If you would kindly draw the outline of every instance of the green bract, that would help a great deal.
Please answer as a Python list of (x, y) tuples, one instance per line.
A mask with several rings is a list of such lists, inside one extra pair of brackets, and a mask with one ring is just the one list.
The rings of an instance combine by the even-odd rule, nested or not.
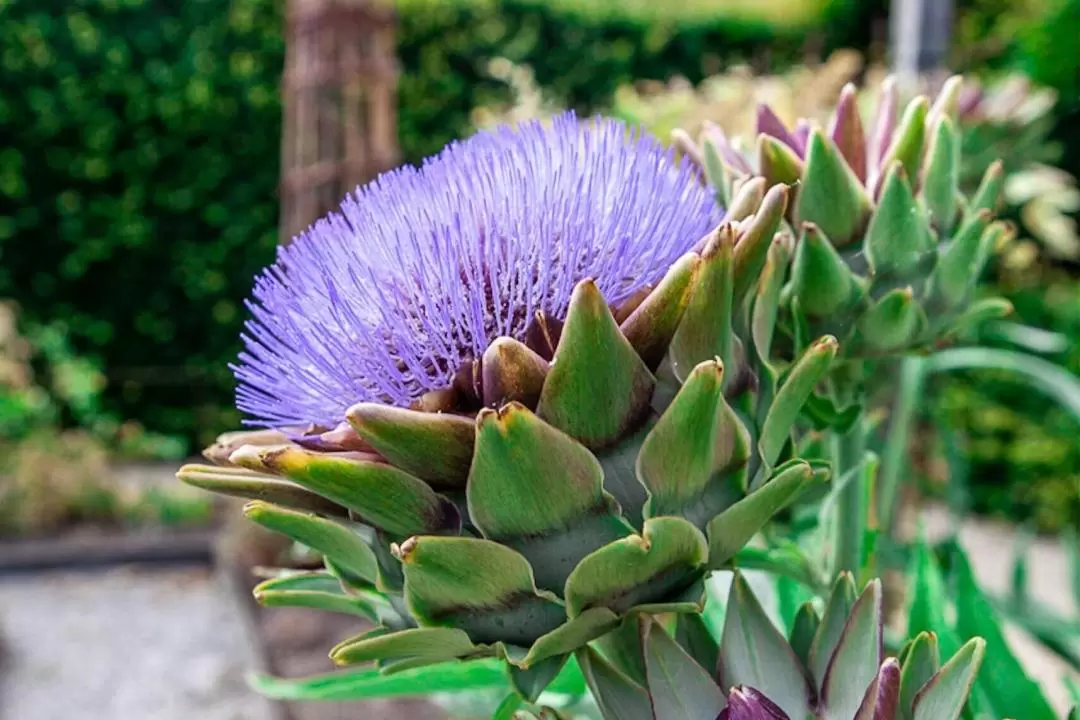
[(294, 437), (268, 432), (223, 436), (206, 455), (220, 466), (186, 466), (178, 475), (185, 483), (254, 500), (244, 510), (249, 518), (323, 554), (325, 572), (283, 575), (258, 586), (255, 597), (269, 605), (297, 605), (365, 616), (378, 628), (339, 644), (330, 654), (340, 664), (375, 662), (386, 673), (444, 661), (492, 656), (506, 658), (519, 693), (531, 700), (554, 678), (572, 653), (591, 643), (622, 643), (623, 630), (651, 613), (699, 613), (704, 601), (702, 580), (709, 571), (730, 566), (734, 556), (774, 514), (829, 474), (825, 468), (793, 457), (792, 433), (801, 410), (839, 349), (828, 335), (809, 344), (794, 364), (774, 365), (768, 359), (791, 237), (775, 234), (787, 204), (785, 187), (747, 201), (655, 286), (621, 307), (610, 308), (590, 279), (576, 285), (565, 318), (538, 317), (525, 342), (501, 337), (459, 374), (454, 386), (426, 394), (410, 409), (364, 402), (348, 410), (348, 426)]
[(980, 638), (967, 643), (942, 665), (936, 636), (925, 631), (906, 644), (898, 659), (884, 656), (881, 586), (873, 580), (858, 597), (852, 576), (843, 573), (838, 580), (820, 616), (809, 602), (800, 609), (787, 639), (774, 627), (742, 576), (736, 574), (728, 599), (725, 622), (719, 645), (693, 615), (679, 616), (674, 638), (652, 619), (642, 617), (636, 623), (644, 676), (639, 681), (618, 670), (592, 648), (578, 651), (578, 660), (606, 720), (874, 720), (957, 720), (970, 694), (986, 645)]
[(1005, 181), (1001, 163), (992, 164), (972, 197), (961, 196), (961, 142), (956, 119), (960, 81), (952, 77), (932, 107), (927, 97), (917, 97), (898, 115), (896, 86), (890, 79), (884, 86), (876, 117), (866, 132), (858, 112), (854, 85), (846, 86), (827, 130), (805, 120), (792, 133), (766, 108), (762, 108), (754, 151), (746, 156), (739, 154), (716, 127), (707, 128), (697, 153), (721, 204), (733, 206), (759, 180), (790, 185), (794, 196), (785, 217), (798, 241), (781, 303), (781, 325), (797, 352), (808, 338), (829, 332), (839, 338), (846, 358), (869, 358), (934, 347), (971, 322), (1008, 308), (1006, 303), (973, 304), (974, 288), (994, 248), (1009, 239), (1013, 231), (993, 218)]

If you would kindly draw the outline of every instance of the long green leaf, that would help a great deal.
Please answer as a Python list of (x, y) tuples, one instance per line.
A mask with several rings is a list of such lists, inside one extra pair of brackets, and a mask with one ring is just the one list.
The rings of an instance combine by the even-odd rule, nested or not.
[(384, 676), (374, 667), (297, 679), (278, 678), (264, 675), (254, 675), (249, 678), (249, 684), (257, 691), (273, 699), (284, 700), (310, 700), (339, 701), (423, 695), (442, 692), (449, 693), (496, 689), (510, 690), (510, 683), (502, 660), (489, 659), (477, 661), (442, 663)]

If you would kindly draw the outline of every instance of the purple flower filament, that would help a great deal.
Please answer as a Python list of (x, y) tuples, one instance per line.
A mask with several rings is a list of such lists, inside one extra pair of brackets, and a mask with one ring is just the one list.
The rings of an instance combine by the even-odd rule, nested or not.
[(250, 416), (249, 425), (336, 425), (352, 403), (374, 401), (405, 406), (429, 390), (447, 387), (463, 361), (481, 356), (491, 341), (502, 335), (520, 339), (537, 311), (564, 318), (574, 285), (591, 276), (609, 303), (615, 306), (663, 276), (667, 268), (719, 222), (722, 214), (687, 162), (680, 162), (655, 139), (607, 118), (584, 121), (563, 113), (546, 126), (536, 121), (481, 133), (449, 147), (417, 168), (405, 167), (384, 174), (345, 199), (339, 211), (320, 220), (278, 253), (277, 261), (257, 278), (244, 339), (246, 349), (233, 369), (238, 381), (237, 406)]

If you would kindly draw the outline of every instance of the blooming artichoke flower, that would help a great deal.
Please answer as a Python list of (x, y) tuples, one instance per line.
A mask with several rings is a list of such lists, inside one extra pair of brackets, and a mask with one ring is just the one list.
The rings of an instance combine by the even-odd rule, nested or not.
[[(276, 576), (255, 589), (267, 605), (293, 604), (363, 615), (380, 626), (331, 650), (339, 664), (376, 662), (385, 673), (449, 659), (504, 657), (523, 696), (535, 698), (576, 648), (602, 639), (643, 613), (701, 611), (705, 573), (727, 565), (773, 514), (827, 475), (826, 469), (792, 457), (792, 429), (805, 402), (838, 350), (833, 337), (820, 338), (790, 367), (750, 362), (771, 339), (780, 287), (775, 258), (791, 244), (774, 238), (788, 199), (783, 187), (722, 220), (710, 194), (658, 142), (612, 121), (583, 122), (564, 114), (547, 126), (537, 123), (479, 133), (422, 165), (384, 175), (287, 247), (257, 283), (245, 351), (237, 367), (238, 403), (264, 431), (225, 435), (205, 454), (220, 466), (185, 466), (178, 476), (190, 484), (251, 499), (246, 516), (323, 554), (327, 571)], [(737, 334), (735, 325), (753, 319), (753, 333)]]
[(693, 720), (888, 720), (957, 720), (961, 715), (985, 652), (985, 641), (977, 638), (967, 642), (942, 666), (936, 635), (923, 632), (908, 643), (898, 657), (885, 657), (883, 645), (882, 591), (878, 580), (871, 581), (858, 597), (852, 575), (844, 573), (837, 580), (820, 617), (810, 602), (800, 608), (787, 639), (773, 625), (743, 578), (737, 573), (730, 591), (722, 634), (718, 645), (698, 616), (679, 616), (674, 638), (650, 618), (639, 619), (640, 666), (619, 668), (590, 648), (579, 652), (579, 660), (606, 720), (659, 720), (678, 717)]
[(757, 142), (751, 155), (740, 154), (716, 126), (706, 129), (699, 147), (680, 134), (680, 144), (698, 159), (721, 202), (733, 206), (761, 191), (755, 182), (791, 184), (795, 195), (786, 216), (799, 238), (785, 295), (783, 326), (798, 348), (801, 338), (828, 332), (840, 337), (846, 357), (878, 357), (939, 344), (973, 321), (1007, 312), (1008, 304), (996, 299), (973, 304), (974, 287), (994, 247), (1008, 240), (1012, 230), (992, 219), (1005, 181), (1000, 162), (989, 166), (977, 191), (967, 199), (960, 194), (961, 142), (956, 119), (962, 80), (954, 76), (945, 85), (932, 107), (927, 96), (914, 98), (898, 119), (898, 94), (894, 81), (886, 81), (870, 132), (864, 132), (853, 84), (845, 87), (827, 129), (805, 120), (789, 130), (766, 105), (759, 108)]

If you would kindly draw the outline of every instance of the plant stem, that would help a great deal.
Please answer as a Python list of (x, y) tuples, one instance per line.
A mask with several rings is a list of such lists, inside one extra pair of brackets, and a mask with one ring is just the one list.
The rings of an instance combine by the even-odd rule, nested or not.
[[(857, 477), (841, 490), (837, 498), (835, 519), (836, 523), (833, 574), (849, 571), (858, 576), (861, 565), (863, 536), (866, 526), (866, 487), (862, 477)], [(864, 419), (860, 419), (846, 433), (835, 438), (834, 457), (834, 477), (839, 477), (859, 467), (863, 461), (866, 448), (866, 428)]]

